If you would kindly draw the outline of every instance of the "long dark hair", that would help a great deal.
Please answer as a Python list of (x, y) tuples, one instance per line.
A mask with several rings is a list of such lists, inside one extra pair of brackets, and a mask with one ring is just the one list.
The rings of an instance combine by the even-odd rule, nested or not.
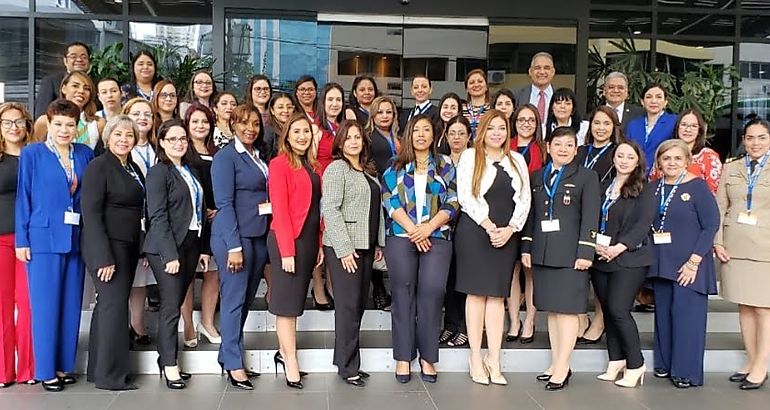
[(216, 125), (216, 121), (210, 108), (195, 100), (190, 106), (185, 115), (184, 122), (186, 126), (185, 128), (188, 134), (188, 137), (192, 140), (190, 136), (190, 121), (192, 114), (198, 111), (202, 112), (205, 116), (209, 123), (210, 127), (208, 134), (205, 139), (204, 143), (210, 155), (214, 155), (218, 150), (213, 141), (213, 136)]
[(609, 117), (613, 124), (613, 132), (610, 138), (610, 143), (618, 144), (626, 139), (625, 138), (620, 122), (614, 109), (611, 108), (605, 105), (600, 105), (594, 109), (589, 118), (589, 126), (586, 138), (586, 145), (590, 145), (594, 143), (593, 130), (593, 121), (597, 113), (601, 112)]
[[(340, 84), (331, 82), (325, 85), (320, 96), (320, 103), (321, 107), (320, 112), (316, 115), (318, 119), (320, 128), (326, 131), (331, 132), (328, 122), (332, 120), (339, 125), (344, 118), (346, 106), (344, 100), (344, 90)], [(325, 108), (325, 100), (328, 93), (333, 90), (336, 90), (340, 92), (342, 100), (342, 106), (339, 114), (334, 118), (329, 118), (326, 113)]]
[(518, 106), (511, 115), (511, 139), (519, 137), (516, 123), (519, 115), (522, 111), (527, 110), (531, 111), (533, 113), (536, 120), (535, 129), (533, 137), (533, 140), (540, 150), (541, 161), (545, 161), (547, 151), (546, 148), (544, 138), (542, 132), (541, 119), (538, 111), (536, 107), (530, 103), (526, 103)]
[(547, 113), (546, 130), (546, 140), (551, 135), (554, 125), (558, 126), (557, 121), (553, 112), (554, 103), (561, 101), (572, 101), (572, 112), (570, 116), (571, 121), (569, 127), (573, 129), (577, 133), (580, 128), (581, 118), (577, 108), (577, 101), (575, 93), (570, 88), (563, 87), (554, 91), (553, 95), (550, 102)]
[(694, 115), (698, 124), (698, 132), (691, 152), (693, 156), (697, 154), (706, 146), (706, 126), (705, 121), (702, 115), (698, 110), (690, 108), (685, 110), (680, 113), (675, 124), (675, 128), (674, 128), (676, 137), (681, 139), (679, 136), (679, 129), (682, 119), (687, 115)]
[(287, 99), (291, 102), (294, 107), (295, 113), (296, 111), (297, 103), (293, 97), (289, 94), (284, 92), (275, 92), (272, 96), (267, 106), (268, 114), (268, 125), (275, 129), (278, 133), (278, 134), (282, 133), (285, 124), (281, 124), (280, 122), (273, 113), (273, 108), (279, 99)]
[(335, 159), (340, 159), (346, 162), (348, 166), (352, 166), (348, 159), (344, 155), (343, 148), (349, 132), (353, 128), (357, 128), (361, 134), (362, 144), (362, 150), (359, 156), (359, 162), (363, 169), (366, 173), (376, 177), (377, 171), (371, 153), (371, 145), (370, 138), (367, 137), (362, 126), (357, 121), (351, 120), (345, 120), (342, 123), (334, 139), (332, 149), (332, 154)]
[(316, 90), (316, 98), (313, 102), (313, 109), (314, 115), (318, 110), (317, 106), (318, 104), (318, 86), (316, 81), (314, 77), (309, 75), (302, 75), (295, 83), (294, 88), (294, 92), (295, 100), (297, 103), (297, 111), (301, 113), (306, 114), (304, 107), (302, 107), (298, 93), (298, 90), (301, 84), (303, 84), (307, 82), (311, 82)]
[(148, 50), (144, 49), (139, 51), (133, 56), (131, 60), (130, 71), (130, 88), (129, 93), (131, 94), (130, 97), (138, 96), (135, 69), (135, 65), (138, 59), (142, 56), (147, 56), (152, 61), (155, 68), (154, 75), (152, 81), (153, 88), (157, 82), (161, 80), (156, 59), (152, 52)]
[(247, 86), (245, 94), (244, 103), (249, 105), (256, 106), (252, 97), (252, 90), (256, 82), (261, 80), (267, 82), (269, 90), (269, 96), (267, 105), (271, 100), (273, 95), (272, 88), (272, 83), (270, 80), (270, 78), (263, 74), (258, 74), (251, 77)]
[(403, 134), (401, 148), (395, 159), (394, 166), (396, 170), (400, 170), (410, 163), (414, 162), (416, 158), (413, 145), (413, 140), (414, 126), (421, 120), (426, 120), (431, 126), (433, 137), (431, 145), (429, 149), (431, 153), (435, 158), (437, 154), (436, 149), (436, 136), (435, 127), (430, 118), (424, 114), (419, 114), (411, 118), (406, 125), (406, 128)]
[(349, 108), (356, 109), (360, 108), (357, 98), (354, 94), (359, 84), (363, 81), (369, 81), (373, 86), (375, 99), (379, 95), (379, 91), (377, 85), (375, 81), (372, 77), (368, 76), (359, 76), (354, 79), (352, 84), (352, 88), (349, 97)]
[(157, 157), (158, 162), (168, 165), (172, 163), (170, 159), (165, 152), (164, 148), (160, 146), (160, 141), (165, 140), (165, 138), (170, 129), (174, 127), (181, 127), (185, 133), (185, 137), (188, 141), (188, 147), (181, 159), (181, 164), (184, 165), (190, 164), (194, 159), (191, 149), (195, 149), (190, 147), (191, 143), (187, 134), (187, 130), (183, 122), (178, 119), (171, 119), (162, 123), (159, 127), (157, 133), (158, 146)]
[[(634, 141), (629, 139), (619, 142), (618, 148), (622, 145), (629, 145), (634, 151), (638, 158), (638, 163), (623, 185), (620, 190), (620, 196), (624, 198), (635, 198), (640, 195), (647, 182), (646, 173), (646, 160), (643, 152), (638, 144)], [(617, 153), (617, 147), (615, 152)]]

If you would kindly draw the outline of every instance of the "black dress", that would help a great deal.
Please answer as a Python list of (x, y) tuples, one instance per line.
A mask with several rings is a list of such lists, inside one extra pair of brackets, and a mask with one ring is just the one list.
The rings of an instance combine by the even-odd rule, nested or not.
[(271, 261), (277, 261), (273, 266), (271, 289), (272, 297), (268, 308), (269, 312), (278, 316), (297, 317), (303, 314), (309, 285), (319, 249), (321, 183), (320, 178), (306, 163), (302, 166), (309, 175), (312, 187), (312, 194), (310, 208), (299, 236), (295, 241), (295, 273), (287, 273), (281, 267), (281, 258), (274, 231), (271, 230), (268, 236), (268, 253)]
[[(514, 234), (508, 242), (501, 248), (495, 248), (491, 245), (489, 237), (484, 229), (469, 217), (466, 213), (462, 211), (458, 221), (455, 237), (455, 249), (457, 256), (457, 276), (455, 289), (459, 292), (474, 295), (497, 297), (509, 297), (514, 265), (519, 254), (518, 245), (518, 236)], [(484, 197), (489, 206), (489, 213), (488, 218), (497, 226), (507, 226), (516, 207), (512, 199), (516, 191), (511, 185), (512, 180), (499, 163), (495, 161), (496, 175), (494, 181)]]

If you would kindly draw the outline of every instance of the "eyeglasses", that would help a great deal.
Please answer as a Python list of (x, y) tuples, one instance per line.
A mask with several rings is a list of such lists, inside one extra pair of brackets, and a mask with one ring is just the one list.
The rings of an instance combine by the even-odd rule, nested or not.
[(206, 87), (214, 85), (212, 81), (201, 80), (197, 80), (193, 82), (195, 83), (194, 84), (198, 86), (206, 86)]
[(69, 54), (65, 55), (66, 59), (71, 61), (80, 60), (87, 61), (90, 57), (86, 54)]
[(162, 92), (158, 94), (158, 97), (161, 99), (166, 99), (168, 98), (173, 99), (177, 98), (177, 93), (173, 92)]
[(679, 128), (686, 130), (687, 129), (699, 129), (699, 124), (694, 124), (680, 123)]
[(18, 119), (16, 120), (2, 120), (0, 121), (0, 125), (5, 129), (11, 129), (14, 124), (18, 129), (26, 128), (26, 119)]
[(178, 138), (174, 137), (175, 138), (165, 138), (164, 140), (172, 145), (172, 146), (177, 144), (178, 143), (182, 143), (180, 144), (185, 145), (189, 143), (189, 139), (185, 137)]
[(306, 88), (298, 88), (297, 91), (298, 93), (305, 94), (313, 93), (317, 90), (313, 87), (310, 87)]
[(537, 121), (536, 118), (517, 118), (516, 121), (517, 124), (536, 124)]
[(270, 87), (255, 87), (254, 90), (255, 91), (260, 93), (263, 92), (265, 93), (270, 91)]

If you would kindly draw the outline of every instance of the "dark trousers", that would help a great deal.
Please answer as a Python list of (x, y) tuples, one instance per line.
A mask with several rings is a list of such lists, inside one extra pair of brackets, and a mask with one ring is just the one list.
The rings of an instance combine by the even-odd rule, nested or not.
[(452, 332), (456, 332), (467, 333), (465, 318), (465, 308), (466, 294), (455, 290), (456, 276), (456, 254), (453, 254), (448, 274), (446, 289), (446, 293), (444, 299), (444, 328)]
[(180, 317), (180, 309), (190, 285), (194, 277), (200, 254), (200, 240), (196, 231), (189, 231), (178, 250), (180, 267), (178, 273), (170, 274), (165, 271), (166, 263), (171, 261), (162, 260), (160, 255), (148, 254), (146, 255), (158, 283), (160, 298), (160, 304), (158, 322), (157, 348), (160, 357), (158, 363), (162, 366), (177, 366), (178, 338), (178, 325)]
[(688, 378), (695, 385), (703, 385), (703, 364), (705, 350), (708, 296), (682, 286), (673, 281), (665, 279), (653, 279), (653, 287), (656, 308), (655, 315), (655, 329), (654, 356), (655, 368), (668, 369), (672, 378)]
[(648, 268), (643, 267), (639, 268), (628, 268), (613, 272), (605, 272), (593, 269), (590, 270), (592, 284), (603, 309), (609, 359), (610, 361), (626, 360), (626, 366), (630, 369), (635, 369), (640, 367), (644, 364), (637, 325), (631, 313), (633, 307), (635, 295), (645, 280)]
[(365, 310), (371, 279), (374, 256), (374, 250), (355, 250), (359, 257), (356, 261), (358, 267), (354, 273), (349, 273), (344, 269), (340, 260), (331, 247), (324, 246), (324, 252), (326, 264), (330, 272), (335, 291), (335, 342), (333, 363), (338, 367), (338, 374), (344, 378), (357, 376), (360, 366), (360, 357), (359, 340), (361, 321)]
[(139, 257), (139, 244), (121, 241), (111, 241), (110, 245), (115, 264), (115, 273), (110, 281), (104, 282), (98, 278), (97, 271), (90, 272), (96, 291), (96, 305), (93, 311), (89, 335), (88, 380), (94, 382), (97, 388), (106, 389), (120, 389), (126, 386), (130, 368), (129, 353), (130, 345), (129, 341), (128, 300), (134, 278)]
[(243, 330), (249, 311), (250, 305), (256, 294), (267, 260), (267, 234), (260, 237), (240, 237), (243, 255), (243, 268), (240, 272), (232, 273), (227, 266), (228, 250), (224, 241), (216, 236), (212, 237), (211, 244), (219, 270), (220, 300), (220, 324), (222, 340), (219, 351), (218, 360), (226, 370), (233, 370), (245, 368)]
[(446, 240), (431, 238), (432, 247), (430, 251), (424, 253), (418, 251), (408, 238), (392, 236), (387, 239), (385, 254), (391, 279), (391, 288), (393, 300), (391, 314), (394, 359), (398, 361), (411, 361), (416, 359), (418, 350), (421, 358), (430, 363), (438, 363), (438, 338), (441, 330), (442, 308), (449, 268), (453, 251), (451, 242)]

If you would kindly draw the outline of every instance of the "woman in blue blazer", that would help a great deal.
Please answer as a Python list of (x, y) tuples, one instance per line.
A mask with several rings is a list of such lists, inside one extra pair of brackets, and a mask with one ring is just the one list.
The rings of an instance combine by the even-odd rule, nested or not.
[(651, 83), (644, 88), (641, 102), (645, 111), (645, 115), (631, 121), (628, 125), (626, 131), (627, 138), (635, 141), (642, 149), (645, 155), (646, 163), (646, 175), (649, 175), (653, 165), (653, 159), (659, 145), (663, 142), (674, 137), (675, 125), (677, 120), (677, 116), (665, 111), (668, 102), (666, 91), (663, 86), (657, 83)]
[(43, 381), (42, 386), (47, 391), (62, 391), (65, 384), (73, 384), (77, 380), (68, 374), (74, 370), (76, 356), (84, 280), (84, 268), (80, 253), (80, 187), (85, 168), (93, 158), (93, 151), (86, 145), (73, 143), (81, 110), (71, 101), (59, 99), (50, 104), (46, 113), (49, 124), (46, 141), (29, 145), (22, 150), (19, 163), (18, 192), (16, 203), (16, 254), (18, 259), (28, 263), (29, 285), (36, 378)]
[(233, 111), (230, 121), (236, 137), (215, 155), (212, 165), (211, 174), (215, 204), (218, 211), (213, 221), (211, 245), (220, 273), (220, 321), (222, 340), (219, 351), (218, 360), (223, 369), (227, 371), (232, 386), (246, 390), (254, 389), (247, 377), (259, 375), (245, 370), (243, 328), (248, 314), (250, 302), (254, 299), (267, 259), (267, 231), (270, 212), (267, 189), (268, 170), (267, 159), (270, 152), (264, 140), (264, 131), (260, 114), (256, 108), (250, 105), (240, 105)]

